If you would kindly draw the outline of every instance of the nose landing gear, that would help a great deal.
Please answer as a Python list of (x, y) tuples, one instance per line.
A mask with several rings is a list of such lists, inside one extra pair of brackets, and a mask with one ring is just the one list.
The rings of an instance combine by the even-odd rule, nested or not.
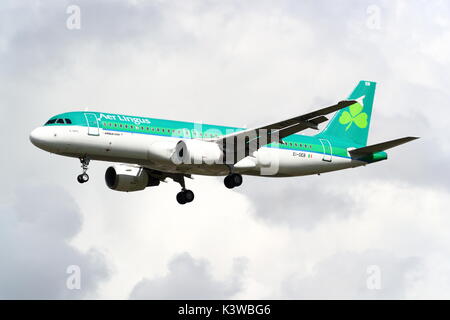
[(79, 158), (82, 165), (81, 168), (82, 166), (83, 173), (77, 176), (77, 181), (82, 184), (83, 183), (85, 183), (89, 181), (89, 175), (85, 172), (88, 170), (88, 166), (90, 161), (90, 159), (86, 157)]

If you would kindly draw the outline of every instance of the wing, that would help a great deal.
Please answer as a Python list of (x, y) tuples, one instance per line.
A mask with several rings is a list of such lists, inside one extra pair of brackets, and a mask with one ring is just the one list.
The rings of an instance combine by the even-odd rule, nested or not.
[(319, 124), (328, 120), (325, 115), (347, 107), (358, 102), (353, 100), (344, 100), (334, 105), (292, 118), (264, 126), (232, 133), (212, 140), (220, 145), (222, 149), (226, 163), (236, 163), (249, 155), (263, 146), (275, 142), (281, 142), (281, 139), (293, 134), (299, 132), (308, 128), (317, 129)]

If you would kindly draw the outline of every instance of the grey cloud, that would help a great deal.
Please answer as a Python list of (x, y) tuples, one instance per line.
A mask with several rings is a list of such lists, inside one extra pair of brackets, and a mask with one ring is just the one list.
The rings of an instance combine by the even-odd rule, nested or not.
[[(185, 50), (194, 39), (189, 33), (185, 32), (173, 16), (166, 14), (170, 7), (161, 5), (156, 1), (135, 2), (127, 1), (112, 1), (100, 0), (96, 1), (82, 0), (75, 3), (71, 1), (48, 1), (40, 3), (31, 0), (19, 4), (11, 2), (5, 5), (5, 10), (0, 11), (0, 17), (2, 22), (3, 50), (0, 50), (0, 57), (8, 61), (1, 73), (33, 79), (40, 79), (40, 72), (51, 71), (57, 73), (65, 73), (68, 65), (78, 64), (79, 56), (76, 52), (82, 52), (91, 46), (96, 48), (95, 59), (98, 65), (108, 68), (112, 65), (118, 68), (127, 63), (129, 56), (125, 55), (111, 55), (111, 51), (121, 51), (124, 47), (129, 46), (137, 51), (142, 48), (142, 43), (155, 45), (155, 51), (166, 54), (176, 50)], [(70, 15), (65, 11), (72, 5), (77, 5), (80, 9), (81, 28), (76, 30), (69, 30), (65, 24)]]
[[(38, 187), (23, 187), (15, 193), (15, 203), (0, 206), (0, 299), (53, 299), (95, 297), (98, 285), (109, 277), (109, 271), (104, 256), (99, 251), (92, 249), (85, 253), (78, 250), (68, 243), (79, 232), (81, 225), (81, 216), (78, 207), (72, 198), (60, 187), (42, 185)], [(81, 290), (69, 290), (66, 285), (68, 277), (67, 268), (72, 265), (79, 266), (81, 271)]]
[[(303, 229), (309, 230), (317, 226), (331, 217), (343, 219), (357, 213), (356, 204), (344, 187), (339, 190), (328, 187), (336, 183), (343, 185), (348, 185), (328, 174), (324, 174), (320, 176), (314, 176), (290, 178), (272, 178), (270, 179), (245, 177), (245, 185), (241, 187), (241, 192), (247, 196), (254, 204), (254, 214), (268, 223), (273, 224), (280, 224)], [(349, 178), (352, 173), (347, 173), (339, 179), (345, 180)]]
[(167, 275), (152, 279), (144, 279), (135, 285), (130, 295), (130, 299), (225, 299), (230, 298), (242, 290), (243, 286), (241, 281), (246, 264), (246, 259), (242, 258), (235, 259), (232, 273), (229, 279), (223, 281), (215, 280), (211, 274), (209, 263), (201, 259), (195, 259), (187, 253), (183, 253), (176, 256), (169, 262)]
[[(20, 187), (16, 192), (17, 200), (13, 208), (16, 215), (17, 221), (21, 225), (31, 229), (37, 233), (41, 233), (48, 237), (59, 238), (69, 240), (75, 236), (80, 231), (82, 220), (78, 207), (72, 198), (63, 189), (53, 186), (49, 186), (39, 187), (38, 191), (35, 187), (29, 187)], [(52, 197), (43, 197), (47, 194)]]
[[(301, 277), (294, 275), (286, 279), (282, 287), (284, 296), (291, 299), (401, 299), (407, 297), (407, 290), (414, 282), (421, 278), (422, 264), (419, 258), (413, 257), (399, 257), (391, 253), (378, 250), (370, 250), (362, 253), (345, 252), (336, 254), (320, 262), (314, 266), (311, 276)], [(379, 289), (373, 285), (373, 278), (380, 275)]]
[[(4, 31), (2, 31), (4, 46), (4, 50), (0, 50), (0, 57), (9, 63), (5, 64), (0, 76), (19, 78), (23, 81), (28, 80), (37, 83), (44, 81), (49, 81), (49, 75), (54, 76), (64, 74), (68, 66), (77, 64), (79, 59), (77, 52), (81, 52), (83, 47), (91, 45), (98, 47), (99, 65), (104, 62), (117, 63), (109, 60), (110, 52), (102, 46), (106, 44), (110, 47), (116, 46), (119, 42), (122, 44), (130, 42), (143, 33), (136, 33), (137, 29), (145, 30), (144, 26), (140, 28), (134, 27), (133, 19), (135, 15), (129, 5), (115, 2), (102, 3), (101, 1), (80, 1), (76, 3), (81, 9), (81, 30), (69, 30), (66, 26), (66, 21), (69, 16), (66, 12), (67, 6), (75, 4), (70, 1), (49, 1), (38, 3), (34, 1), (28, 1), (19, 5), (11, 3), (9, 9), (0, 11), (0, 17), (3, 22)], [(155, 21), (152, 17), (149, 21)], [(115, 12), (115, 17), (111, 12)]]

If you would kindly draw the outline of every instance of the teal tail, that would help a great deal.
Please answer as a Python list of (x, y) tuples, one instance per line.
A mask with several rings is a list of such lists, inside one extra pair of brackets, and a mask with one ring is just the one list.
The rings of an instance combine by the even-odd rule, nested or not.
[(365, 81), (360, 81), (348, 98), (348, 100), (355, 100), (358, 102), (337, 112), (324, 130), (316, 136), (320, 138), (326, 138), (334, 141), (338, 140), (349, 146), (366, 146), (370, 124), (376, 84), (375, 82)]

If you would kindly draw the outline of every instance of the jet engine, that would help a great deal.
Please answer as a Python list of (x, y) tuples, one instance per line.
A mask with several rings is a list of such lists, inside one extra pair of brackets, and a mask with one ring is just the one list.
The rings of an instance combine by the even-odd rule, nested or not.
[(115, 165), (108, 168), (105, 173), (105, 180), (106, 184), (110, 189), (118, 191), (130, 192), (135, 191), (139, 191), (151, 186), (156, 186), (160, 184), (160, 180), (149, 175), (146, 170), (142, 167), (123, 164), (118, 164), (120, 165)]
[(223, 153), (218, 144), (210, 142), (199, 140), (191, 139), (193, 140), (180, 140), (177, 144), (174, 152), (171, 158), (175, 164), (208, 164), (221, 163)]

